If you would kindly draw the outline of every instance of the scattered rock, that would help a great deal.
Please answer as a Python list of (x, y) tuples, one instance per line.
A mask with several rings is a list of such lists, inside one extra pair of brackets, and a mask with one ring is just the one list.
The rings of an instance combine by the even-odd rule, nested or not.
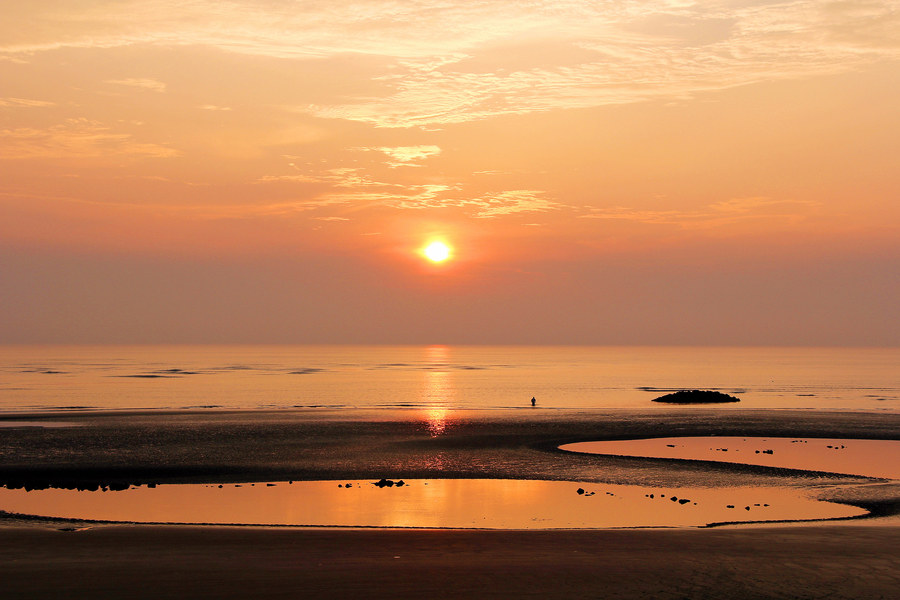
[(577, 494), (579, 495), (583, 495), (585, 492), (586, 491), (582, 488), (578, 488), (576, 491)]

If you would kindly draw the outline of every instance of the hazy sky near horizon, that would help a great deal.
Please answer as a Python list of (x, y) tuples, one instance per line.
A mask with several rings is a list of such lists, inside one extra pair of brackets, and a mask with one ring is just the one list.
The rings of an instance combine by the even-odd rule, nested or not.
[[(0, 343), (176, 342), (898, 345), (900, 331), (900, 1), (617, 0), (606, 1), (172, 0), (0, 1)], [(452, 259), (437, 266), (422, 259), (421, 248), (438, 238), (452, 246)]]

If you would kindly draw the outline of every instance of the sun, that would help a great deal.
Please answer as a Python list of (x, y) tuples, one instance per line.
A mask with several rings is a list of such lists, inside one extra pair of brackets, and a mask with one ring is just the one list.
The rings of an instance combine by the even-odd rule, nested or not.
[(435, 263), (440, 263), (445, 261), (450, 257), (451, 251), (450, 247), (442, 241), (433, 241), (426, 246), (423, 251), (424, 256), (429, 260)]

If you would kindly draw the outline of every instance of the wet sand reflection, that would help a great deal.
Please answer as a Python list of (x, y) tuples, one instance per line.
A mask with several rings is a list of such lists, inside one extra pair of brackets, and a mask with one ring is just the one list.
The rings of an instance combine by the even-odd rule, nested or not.
[(0, 489), (0, 509), (10, 512), (103, 521), (381, 527), (528, 529), (642, 527), (693, 527), (712, 523), (827, 519), (860, 516), (866, 511), (855, 507), (818, 501), (795, 489), (766, 487), (694, 488), (652, 488), (641, 486), (558, 481), (433, 479), (404, 481), (402, 485), (378, 487), (370, 481), (317, 481), (211, 485), (207, 484), (176, 484), (137, 488), (116, 492), (84, 492), (54, 489), (32, 491)]

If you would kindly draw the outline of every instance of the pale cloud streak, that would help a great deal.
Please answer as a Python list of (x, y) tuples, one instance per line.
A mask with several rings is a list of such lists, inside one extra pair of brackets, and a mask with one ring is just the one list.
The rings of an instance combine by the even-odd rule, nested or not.
[(126, 78), (128, 79), (114, 80), (108, 80), (106, 83), (130, 87), (139, 88), (161, 93), (166, 91), (166, 84), (158, 80), (146, 78)]
[(336, 203), (349, 204), (359, 207), (381, 206), (401, 210), (426, 210), (455, 209), (468, 216), (484, 219), (502, 217), (523, 213), (543, 212), (562, 209), (562, 205), (545, 197), (545, 193), (537, 190), (510, 190), (483, 194), (476, 196), (468, 195), (458, 186), (431, 184), (425, 184), (414, 186), (394, 186), (390, 189), (328, 193), (322, 196), (323, 199), (329, 199)]
[[(413, 210), (457, 209), (463, 214), (477, 218), (496, 218), (522, 213), (544, 212), (562, 209), (564, 205), (548, 198), (545, 191), (537, 190), (505, 190), (476, 194), (467, 191), (463, 183), (445, 184), (404, 184), (376, 179), (363, 168), (339, 167), (324, 170), (318, 175), (296, 174), (263, 176), (256, 181), (261, 184), (277, 182), (312, 183), (326, 183), (332, 188), (316, 197), (325, 205), (350, 205), (357, 209), (379, 206), (400, 210)], [(438, 151), (424, 151), (420, 148), (437, 149), (436, 146), (386, 148), (405, 161), (402, 166), (409, 166), (406, 162), (429, 156)], [(388, 163), (389, 168), (395, 165)]]
[(546, 198), (544, 192), (536, 190), (510, 190), (483, 196), (469, 202), (477, 208), (477, 218), (491, 218), (521, 213), (545, 212), (560, 209), (561, 205)]
[(0, 107), (9, 108), (42, 108), (55, 106), (55, 103), (46, 101), (9, 97), (4, 98), (0, 98)]
[[(175, 205), (141, 202), (128, 202), (101, 200), (71, 196), (59, 196), (25, 193), (17, 191), (4, 192), (0, 190), (0, 207), (5, 203), (12, 205), (18, 204), (27, 199), (31, 208), (37, 208), (42, 205), (51, 207), (66, 206), (94, 210), (100, 214), (163, 218), (179, 220), (207, 221), (230, 220), (246, 220), (272, 218), (279, 218), (303, 214), (337, 204), (342, 204), (341, 200), (334, 198), (312, 198), (253, 204), (232, 204), (228, 205), (201, 203), (186, 203)], [(325, 215), (310, 217), (317, 220), (330, 221), (347, 221), (342, 217)]]
[(58, 3), (52, 8), (18, 2), (0, 25), (0, 56), (21, 60), (36, 53), (73, 47), (105, 49), (124, 46), (209, 47), (234, 53), (306, 61), (353, 55), (381, 57), (381, 68), (370, 76), (386, 84), (381, 94), (360, 96), (335, 94), (329, 101), (297, 106), (293, 109), (323, 118), (347, 119), (384, 127), (439, 127), (502, 115), (627, 103), (656, 98), (681, 98), (756, 82), (843, 72), (873, 61), (896, 61), (900, 56), (900, 4), (895, 0), (852, 2), (797, 0), (776, 3), (625, 0), (617, 2), (522, 0), (518, 2), (422, 0), (399, 3), (391, 0), (265, 2), (200, 0), (179, 2), (155, 1)]
[(590, 208), (587, 214), (580, 215), (581, 218), (628, 221), (650, 224), (675, 225), (685, 228), (709, 228), (758, 219), (771, 219), (795, 222), (816, 215), (821, 207), (820, 203), (808, 200), (778, 199), (763, 197), (749, 197), (747, 198), (735, 198), (716, 202), (695, 210), (682, 210), (678, 209), (662, 210), (638, 209), (624, 207)]
[(441, 150), (438, 146), (432, 145), (420, 145), (416, 146), (386, 147), (371, 148), (385, 154), (392, 159), (387, 163), (389, 167), (393, 168), (402, 167), (419, 167), (421, 162), (433, 156), (440, 154)]
[(117, 133), (101, 123), (87, 119), (68, 119), (62, 123), (45, 128), (20, 127), (0, 130), (0, 159), (71, 158), (102, 157), (111, 154), (122, 154), (161, 158), (169, 158), (181, 155), (178, 151), (161, 145), (136, 141), (131, 134)]

